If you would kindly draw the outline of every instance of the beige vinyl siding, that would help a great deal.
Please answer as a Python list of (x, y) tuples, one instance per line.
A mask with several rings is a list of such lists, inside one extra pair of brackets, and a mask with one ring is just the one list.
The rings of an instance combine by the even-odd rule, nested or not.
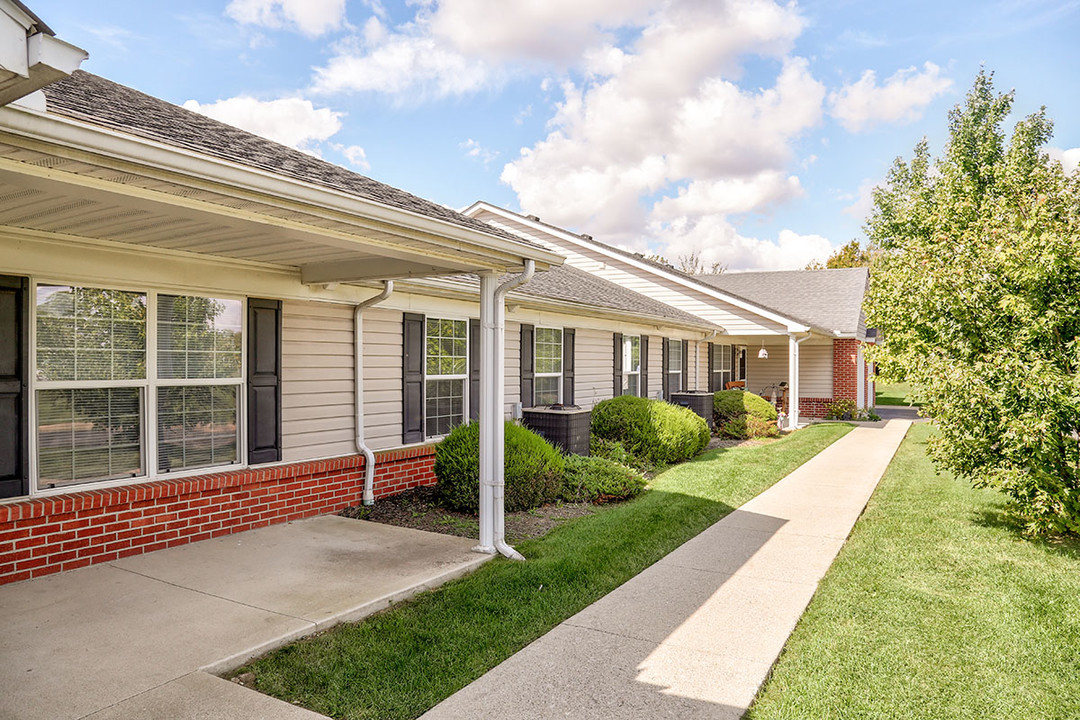
[(592, 408), (597, 402), (613, 397), (613, 375), (614, 341), (613, 332), (590, 329), (577, 329), (575, 335), (575, 403), (584, 408)]
[(506, 321), (505, 328), (504, 412), (506, 418), (511, 418), (513, 406), (521, 401), (520, 384), (520, 378), (521, 358), (520, 354), (521, 342), (521, 324), (517, 322)]
[(557, 234), (537, 231), (521, 222), (484, 211), (476, 216), (482, 220), (563, 254), (570, 265), (724, 327), (731, 333), (752, 335), (785, 332), (785, 328), (778, 323), (715, 297), (704, 290), (700, 290), (664, 276), (659, 271), (635, 266), (629, 259), (618, 255), (608, 255), (592, 247), (567, 240)]
[(691, 377), (689, 389), (693, 390), (704, 391), (708, 391), (708, 342), (689, 342), (690, 362), (690, 373)]
[[(353, 309), (350, 305), (295, 301), (283, 303), (282, 324), (282, 460), (293, 461), (355, 454), (353, 331)], [(401, 445), (401, 365), (402, 341), (400, 312), (372, 307), (364, 312), (365, 414), (365, 436), (372, 449), (383, 449)]]
[[(832, 398), (832, 344), (811, 344), (804, 342), (800, 347), (800, 398)], [(781, 345), (771, 345), (765, 343), (770, 357), (763, 360), (756, 357), (760, 346), (748, 346), (747, 371), (748, 378), (747, 389), (752, 392), (760, 394), (762, 387), (776, 383), (788, 382), (788, 362), (789, 352), (787, 344)]]
[(804, 342), (800, 347), (800, 397), (831, 398), (833, 394), (833, 368), (832, 347), (831, 343), (824, 345), (811, 344)]

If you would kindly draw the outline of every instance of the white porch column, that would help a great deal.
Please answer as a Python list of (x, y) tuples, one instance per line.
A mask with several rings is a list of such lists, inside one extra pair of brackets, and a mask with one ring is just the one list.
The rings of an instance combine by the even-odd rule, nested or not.
[(787, 429), (792, 430), (797, 428), (799, 420), (799, 375), (800, 371), (799, 352), (799, 343), (794, 334), (789, 334), (789, 378), (788, 383), (789, 393)]
[(479, 522), (480, 540), (474, 551), (492, 554), (496, 552), (494, 537), (494, 515), (496, 475), (502, 476), (502, 462), (496, 464), (496, 448), (502, 448), (503, 429), (500, 412), (496, 413), (496, 395), (500, 406), (503, 396), (502, 377), (496, 378), (495, 357), (501, 360), (503, 353), (502, 342), (496, 344), (495, 325), (496, 290), (498, 278), (494, 272), (480, 274), (480, 335), (479, 448), (479, 479), (480, 487)]

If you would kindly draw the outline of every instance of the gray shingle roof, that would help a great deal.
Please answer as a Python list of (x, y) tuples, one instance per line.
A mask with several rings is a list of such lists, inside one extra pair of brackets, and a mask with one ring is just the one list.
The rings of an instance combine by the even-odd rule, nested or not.
[(564, 300), (605, 308), (628, 312), (638, 315), (668, 320), (710, 329), (719, 329), (715, 325), (696, 316), (571, 266), (565, 265), (535, 275), (527, 284), (518, 289), (520, 293), (544, 298)]
[(863, 300), (869, 277), (868, 268), (847, 268), (841, 269), (731, 273), (695, 276), (696, 280), (706, 283), (726, 293), (732, 293), (769, 308), (780, 314), (802, 322), (820, 330), (847, 336), (857, 336)]
[(539, 247), (531, 242), (445, 207), (328, 162), (84, 71), (78, 70), (70, 76), (43, 88), (49, 112), (198, 153), (331, 189), (519, 243), (529, 247)]
[[(563, 265), (538, 273), (526, 284), (514, 290), (513, 294), (570, 302), (603, 309), (613, 310), (651, 321), (661, 320), (707, 330), (720, 330), (721, 328), (701, 318), (568, 265)], [(445, 279), (477, 285), (479, 279), (474, 275), (456, 275)]]

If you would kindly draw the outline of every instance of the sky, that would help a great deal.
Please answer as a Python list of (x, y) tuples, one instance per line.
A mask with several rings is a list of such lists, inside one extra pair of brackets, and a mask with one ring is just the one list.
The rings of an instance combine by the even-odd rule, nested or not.
[(855, 238), (861, 239), (873, 192), (897, 156), (908, 157), (922, 137), (939, 153), (947, 137), (949, 110), (962, 100), (981, 68), (993, 73), (998, 91), (1015, 90), (1014, 120), (1045, 106), (1056, 127), (1048, 152), (1071, 171), (1080, 161), (1080, 44), (1080, 0), (949, 0), (901, 2), (714, 0), (189, 0), (26, 0), (59, 37), (90, 52), (83, 69), (310, 153), (457, 210), (480, 199), (633, 250), (676, 259), (697, 251), (706, 267), (718, 262), (731, 271), (801, 268)]

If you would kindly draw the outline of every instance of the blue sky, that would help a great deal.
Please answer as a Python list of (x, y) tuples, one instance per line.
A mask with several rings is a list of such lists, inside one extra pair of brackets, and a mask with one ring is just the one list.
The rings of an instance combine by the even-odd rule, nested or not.
[(960, 101), (981, 67), (994, 72), (998, 90), (1016, 89), (1016, 116), (1047, 106), (1057, 128), (1050, 152), (1072, 168), (1080, 160), (1079, 1), (824, 2), (777, 3), (761, 0), (238, 0), (159, 2), (120, 0), (31, 0), (28, 5), (64, 39), (90, 51), (83, 69), (289, 144), (456, 209), (482, 199), (629, 248), (677, 257), (695, 250), (732, 270), (796, 268), (861, 234), (871, 187), (925, 134), (936, 152), (946, 137), (948, 109)]

